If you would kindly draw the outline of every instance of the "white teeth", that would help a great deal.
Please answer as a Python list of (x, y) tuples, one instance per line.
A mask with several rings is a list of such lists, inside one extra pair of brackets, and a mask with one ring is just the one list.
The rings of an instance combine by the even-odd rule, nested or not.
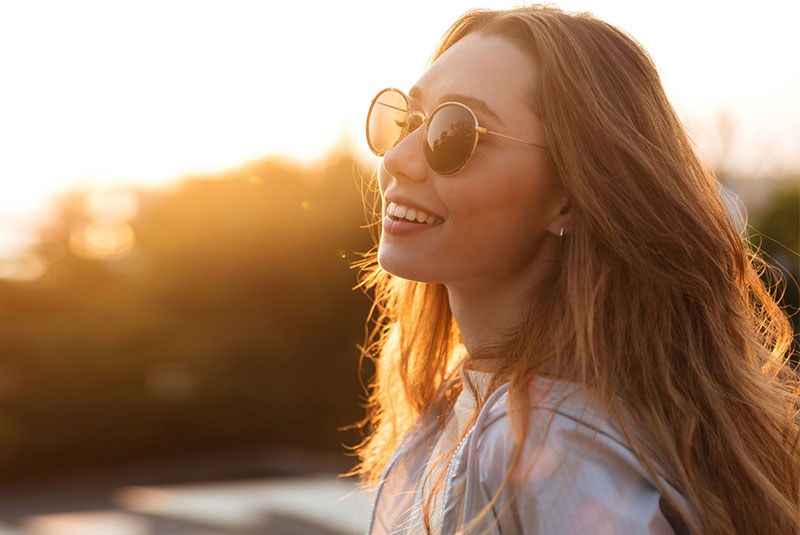
[(390, 202), (386, 209), (387, 214), (398, 219), (405, 219), (409, 221), (428, 224), (438, 224), (444, 221), (443, 219), (431, 214), (403, 205), (398, 204), (394, 202)]

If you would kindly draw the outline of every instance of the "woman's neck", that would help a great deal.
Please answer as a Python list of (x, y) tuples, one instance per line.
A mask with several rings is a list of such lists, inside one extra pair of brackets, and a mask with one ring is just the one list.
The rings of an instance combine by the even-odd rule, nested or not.
[(518, 294), (514, 292), (489, 292), (485, 294), (473, 294), (461, 291), (453, 291), (448, 288), (448, 292), (451, 310), (459, 328), (464, 345), (470, 355), (477, 355), (503, 338), (505, 333), (516, 326), (521, 312), (521, 305)]
[(463, 343), (470, 355), (479, 355), (505, 341), (519, 326), (525, 315), (528, 314), (526, 296), (536, 283), (542, 280), (547, 271), (554, 268), (556, 249), (541, 251), (537, 259), (524, 269), (492, 280), (486, 279), (459, 282), (446, 284), (451, 311), (460, 330)]

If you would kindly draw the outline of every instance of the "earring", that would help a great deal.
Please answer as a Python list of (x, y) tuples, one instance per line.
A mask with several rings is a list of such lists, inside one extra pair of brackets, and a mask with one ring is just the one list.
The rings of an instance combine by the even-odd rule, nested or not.
[(564, 233), (564, 227), (561, 227), (560, 230), (559, 236), (562, 237), (563, 237)]

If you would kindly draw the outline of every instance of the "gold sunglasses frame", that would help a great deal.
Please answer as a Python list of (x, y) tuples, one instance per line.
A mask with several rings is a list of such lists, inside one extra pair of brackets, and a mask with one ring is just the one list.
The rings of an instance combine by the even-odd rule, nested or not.
[[(399, 144), (406, 136), (413, 117), (421, 117), (421, 123), (413, 130), (417, 130), (423, 123), (425, 127), (422, 143), (426, 143), (430, 123), (428, 119), (436, 114), (441, 108), (452, 105), (459, 106), (468, 111), (472, 118), (475, 126), (475, 133), (471, 149), (469, 153), (461, 164), (453, 172), (441, 173), (435, 169), (423, 147), (423, 152), (429, 167), (439, 174), (445, 176), (455, 175), (463, 169), (471, 159), (476, 149), (480, 134), (489, 134), (541, 149), (548, 149), (545, 146), (493, 131), (481, 126), (474, 111), (466, 105), (456, 101), (450, 101), (441, 103), (431, 112), (429, 118), (419, 111), (411, 112), (410, 98), (402, 91), (396, 88), (389, 87), (382, 90), (373, 98), (367, 115), (366, 128), (366, 138), (371, 151), (377, 156), (382, 157), (390, 150)], [(390, 91), (397, 93), (405, 100), (406, 106), (405, 110), (383, 103), (381, 105), (407, 113), (408, 117), (399, 136), (387, 150), (382, 152), (376, 149), (371, 142), (369, 124), (373, 109), (381, 95)]]

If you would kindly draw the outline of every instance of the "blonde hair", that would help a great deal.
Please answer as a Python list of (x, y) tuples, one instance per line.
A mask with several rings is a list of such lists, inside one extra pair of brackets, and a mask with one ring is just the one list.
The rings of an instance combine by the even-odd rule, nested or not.
[[(799, 377), (789, 365), (792, 335), (789, 320), (759, 276), (766, 266), (748, 247), (723, 203), (715, 176), (701, 162), (663, 90), (656, 70), (645, 49), (622, 31), (587, 14), (569, 14), (555, 8), (534, 6), (504, 11), (475, 10), (462, 15), (445, 34), (431, 62), (464, 36), (475, 32), (503, 36), (529, 54), (538, 69), (531, 104), (544, 125), (552, 173), (570, 195), (572, 216), (569, 236), (562, 243), (559, 263), (544, 283), (528, 292), (530, 308), (517, 330), (493, 352), (493, 388), (510, 381), (510, 408), (515, 435), (524, 436), (530, 409), (529, 382), (532, 376), (543, 375), (577, 382), (589, 390), (614, 421), (645, 468), (657, 480), (656, 465), (664, 467), (693, 508), (699, 522), (673, 502), (692, 529), (712, 535), (737, 532), (751, 534), (798, 533), (800, 524), (800, 434), (797, 423)], [(452, 400), (463, 387), (454, 371), (466, 354), (443, 285), (400, 280), (378, 267), (374, 249), (360, 263), (363, 287), (374, 291), (373, 314), (363, 356), (375, 360), (376, 372), (369, 394), (367, 419), (370, 434), (358, 449), (361, 461), (356, 470), (368, 483), (376, 483), (398, 441), (420, 415), (441, 400)], [(428, 498), (424, 525), (430, 534)], [(519, 447), (505, 481), (520, 458)]]

